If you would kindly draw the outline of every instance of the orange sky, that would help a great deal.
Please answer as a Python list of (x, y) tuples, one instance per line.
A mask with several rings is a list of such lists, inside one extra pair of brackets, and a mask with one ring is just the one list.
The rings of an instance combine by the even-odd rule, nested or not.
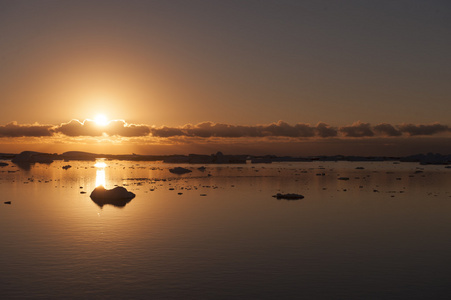
[[(265, 133), (257, 137), (247, 134), (237, 140), (214, 132), (210, 137), (185, 136), (183, 140), (156, 136), (151, 132), (138, 138), (120, 138), (112, 133), (108, 139), (81, 135), (76, 139), (56, 133), (40, 138), (27, 135), (11, 136), (6, 125), (16, 121), (19, 126), (35, 124), (57, 127), (74, 119), (82, 121), (103, 113), (110, 120), (118, 119), (150, 128), (168, 127), (178, 129), (208, 122), (230, 126), (268, 126), (281, 120), (292, 126), (307, 124), (313, 128), (321, 121), (336, 129), (339, 134), (325, 139), (355, 141), (347, 151), (354, 152), (360, 140), (379, 138), (418, 141), (411, 151), (424, 150), (422, 136), (434, 136), (443, 140), (443, 146), (430, 147), (430, 151), (449, 152), (449, 128), (451, 62), (449, 55), (451, 48), (451, 4), (441, 1), (380, 1), (376, 3), (357, 1), (336, 2), (250, 1), (243, 2), (195, 1), (188, 3), (181, 1), (5, 1), (0, 5), (0, 124), (5, 132), (0, 137), (0, 152), (19, 151), (27, 147), (69, 150), (76, 147), (89, 151), (104, 148), (120, 152), (138, 151), (147, 152), (208, 151), (223, 147), (234, 151), (252, 149), (258, 139), (266, 139), (262, 145), (267, 151), (286, 152), (286, 144), (279, 148), (279, 141), (271, 142), (273, 137), (282, 138), (300, 153), (319, 149), (317, 133), (313, 136)], [(443, 130), (413, 134), (407, 131), (388, 137), (386, 132), (368, 136), (348, 136), (341, 129), (360, 121), (372, 127), (388, 123), (398, 131), (404, 123), (419, 127), (437, 123), (445, 126)], [(375, 148), (395, 152), (399, 150), (384, 148), (385, 142)], [(339, 151), (343, 151), (339, 143), (331, 143)]]

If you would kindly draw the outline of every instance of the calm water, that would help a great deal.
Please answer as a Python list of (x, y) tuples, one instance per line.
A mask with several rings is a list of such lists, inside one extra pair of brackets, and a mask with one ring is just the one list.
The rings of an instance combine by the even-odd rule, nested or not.
[[(94, 162), (70, 162), (71, 168), (64, 170), (65, 162), (56, 162), (50, 165), (37, 164), (28, 170), (11, 165), (0, 168), (0, 290), (2, 299), (25, 298), (58, 299), (381, 299), (444, 299), (451, 297), (451, 170), (441, 166), (422, 166), (412, 163), (363, 163), (347, 162), (289, 163), (257, 165), (207, 165), (204, 172), (197, 169), (200, 165), (176, 165), (191, 168), (193, 172), (183, 176), (171, 174), (168, 170), (174, 165), (115, 161), (105, 161), (107, 167), (94, 167)], [(90, 199), (89, 194), (100, 183), (109, 188), (120, 185), (135, 193), (137, 197), (123, 207), (108, 205), (101, 207)], [(271, 196), (279, 192), (303, 194), (306, 198), (296, 201), (277, 200)], [(337, 180), (347, 176), (350, 180)]]

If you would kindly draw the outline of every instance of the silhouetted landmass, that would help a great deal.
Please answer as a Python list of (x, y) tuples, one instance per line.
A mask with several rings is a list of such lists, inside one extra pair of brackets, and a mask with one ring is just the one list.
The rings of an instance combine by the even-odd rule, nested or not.
[(58, 159), (58, 155), (57, 154), (53, 154), (43, 153), (31, 151), (24, 151), (14, 157), (11, 161), (15, 164), (20, 168), (25, 170), (29, 170), (30, 169), (32, 164), (37, 163), (51, 164), (54, 160)]
[(104, 154), (100, 154), (76, 151), (65, 152), (61, 154), (57, 154), (43, 153), (31, 151), (25, 151), (18, 154), (0, 154), (0, 159), (7, 160), (11, 159), (12, 162), (25, 168), (35, 163), (51, 163), (55, 160), (71, 161), (94, 161), (100, 158), (111, 160), (144, 161), (161, 161), (165, 163), (209, 164), (234, 164), (257, 163), (288, 162), (334, 161), (387, 161), (410, 162), (417, 162), (421, 164), (451, 164), (451, 154), (445, 155), (435, 153), (419, 154), (401, 157), (381, 156), (346, 156), (342, 155), (326, 156), (316, 156), (300, 157), (268, 155), (263, 156), (245, 155), (226, 155), (221, 152), (209, 155), (192, 154), (186, 155), (148, 155), (126, 154), (122, 155)]
[(59, 159), (57, 154), (53, 154), (43, 153), (31, 151), (24, 151), (14, 157), (12, 160), (13, 163), (52, 163), (55, 159)]
[(17, 154), (5, 153), (0, 153), (0, 160), (9, 160), (14, 158)]

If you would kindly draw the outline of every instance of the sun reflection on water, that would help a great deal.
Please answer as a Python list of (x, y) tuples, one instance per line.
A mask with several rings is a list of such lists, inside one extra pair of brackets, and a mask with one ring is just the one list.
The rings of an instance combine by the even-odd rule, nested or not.
[(96, 161), (96, 162), (94, 166), (97, 168), (103, 168), (107, 167), (107, 165), (103, 160), (100, 160)]
[(105, 187), (106, 183), (105, 174), (105, 169), (107, 166), (107, 164), (102, 160), (97, 160), (94, 166), (97, 168), (96, 173), (96, 183), (95, 185), (96, 187), (101, 186)]

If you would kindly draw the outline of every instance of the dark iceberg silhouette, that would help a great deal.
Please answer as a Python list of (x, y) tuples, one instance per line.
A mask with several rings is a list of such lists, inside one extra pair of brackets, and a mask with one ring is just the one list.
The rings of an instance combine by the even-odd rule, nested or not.
[(191, 170), (184, 168), (180, 167), (176, 167), (168, 170), (170, 171), (170, 172), (174, 174), (178, 174), (180, 175), (192, 172)]
[(37, 163), (51, 164), (57, 156), (56, 154), (43, 153), (31, 151), (24, 151), (14, 157), (11, 161), (15, 164), (20, 168), (24, 170), (30, 170), (32, 164)]
[(279, 200), (281, 199), (288, 200), (296, 200), (303, 199), (304, 197), (303, 195), (291, 193), (286, 194), (276, 193), (278, 194), (271, 196)]
[(134, 193), (127, 191), (127, 189), (123, 187), (116, 187), (110, 190), (106, 189), (102, 186), (98, 186), (91, 193), (90, 197), (98, 206), (102, 207), (107, 204), (109, 204), (118, 207), (124, 207), (128, 203), (135, 197)]
[(19, 154), (15, 156), (12, 160), (13, 163), (45, 163), (49, 164), (53, 162), (55, 158), (56, 154), (43, 153), (31, 151), (24, 151)]

